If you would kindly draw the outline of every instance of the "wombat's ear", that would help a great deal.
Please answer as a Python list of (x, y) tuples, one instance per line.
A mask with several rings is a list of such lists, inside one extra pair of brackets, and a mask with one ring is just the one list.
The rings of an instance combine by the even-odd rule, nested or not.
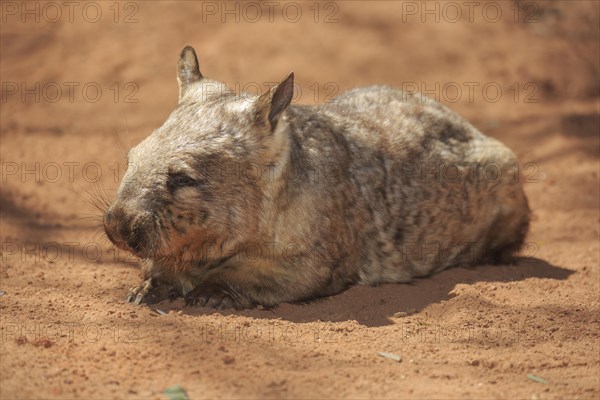
[(198, 60), (194, 49), (190, 46), (183, 47), (180, 58), (177, 64), (177, 78), (179, 85), (179, 100), (181, 100), (190, 84), (201, 80), (202, 76), (200, 72)]
[(260, 114), (267, 117), (272, 130), (274, 130), (280, 117), (290, 104), (293, 97), (294, 81), (294, 74), (292, 71), (286, 78), (275, 87), (268, 92), (261, 95), (258, 102), (260, 109)]

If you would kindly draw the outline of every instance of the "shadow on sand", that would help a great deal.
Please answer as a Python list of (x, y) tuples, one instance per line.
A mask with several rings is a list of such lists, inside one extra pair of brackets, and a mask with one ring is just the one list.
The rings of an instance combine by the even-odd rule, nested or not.
[(338, 322), (354, 320), (363, 325), (370, 327), (389, 325), (393, 323), (391, 318), (395, 313), (410, 310), (420, 311), (428, 306), (455, 297), (451, 293), (457, 284), (472, 284), (478, 282), (514, 282), (532, 278), (566, 280), (575, 271), (552, 265), (540, 259), (529, 257), (520, 257), (515, 265), (488, 265), (471, 268), (453, 268), (443, 271), (428, 278), (419, 279), (409, 284), (387, 284), (376, 287), (355, 286), (337, 295), (302, 304), (283, 304), (271, 310), (218, 311), (210, 309), (185, 307), (182, 300), (157, 304), (151, 307), (163, 310), (182, 310), (189, 315), (204, 315), (216, 313), (224, 315), (239, 315), (262, 319), (281, 319), (293, 322), (302, 323), (317, 321)]

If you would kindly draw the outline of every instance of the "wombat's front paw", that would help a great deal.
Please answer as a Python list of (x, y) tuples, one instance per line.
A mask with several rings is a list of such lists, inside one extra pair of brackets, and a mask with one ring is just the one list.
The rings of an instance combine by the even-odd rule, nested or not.
[(130, 303), (139, 304), (146, 301), (154, 287), (153, 280), (148, 278), (147, 280), (143, 281), (141, 285), (131, 288), (126, 298), (126, 302)]
[(248, 307), (236, 300), (235, 294), (227, 288), (223, 286), (215, 284), (199, 284), (196, 288), (189, 292), (184, 296), (186, 305), (193, 306), (203, 306), (223, 310), (231, 308), (235, 308), (238, 309)]
[(143, 303), (152, 304), (168, 299), (173, 300), (180, 296), (180, 294), (178, 290), (174, 288), (168, 288), (164, 285), (158, 284), (155, 279), (150, 278), (142, 282), (141, 285), (131, 288), (126, 298), (126, 302), (133, 303), (138, 305)]

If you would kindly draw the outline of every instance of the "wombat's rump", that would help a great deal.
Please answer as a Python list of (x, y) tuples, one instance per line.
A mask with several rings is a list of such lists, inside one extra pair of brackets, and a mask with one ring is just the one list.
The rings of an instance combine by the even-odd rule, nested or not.
[(140, 303), (184, 296), (188, 304), (242, 308), (260, 304), (268, 306), (334, 294), (352, 285), (407, 281), (453, 266), (492, 262), (508, 262), (523, 243), (529, 224), (529, 212), (514, 154), (502, 144), (482, 134), (453, 111), (419, 94), (406, 94), (386, 86), (353, 89), (325, 106), (290, 105), (293, 92), (293, 74), (263, 96), (236, 95), (219, 82), (202, 77), (194, 50), (186, 46), (178, 63), (179, 103), (165, 123), (129, 152), (130, 166), (104, 219), (107, 236), (117, 245), (143, 258), (144, 283), (132, 289), (127, 300)]

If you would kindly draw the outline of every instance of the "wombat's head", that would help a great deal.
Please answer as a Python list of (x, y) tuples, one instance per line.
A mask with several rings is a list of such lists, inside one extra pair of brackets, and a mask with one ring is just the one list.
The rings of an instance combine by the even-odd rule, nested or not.
[(107, 236), (114, 244), (143, 258), (170, 260), (176, 262), (207, 260), (222, 258), (226, 251), (255, 233), (261, 214), (261, 205), (270, 184), (274, 181), (288, 157), (288, 144), (286, 110), (291, 101), (293, 93), (293, 73), (263, 96), (235, 95), (222, 83), (204, 78), (200, 72), (195, 51), (189, 46), (184, 48), (177, 66), (179, 89), (179, 103), (163, 125), (130, 151), (128, 155), (128, 167), (114, 201), (104, 215), (104, 225)]

